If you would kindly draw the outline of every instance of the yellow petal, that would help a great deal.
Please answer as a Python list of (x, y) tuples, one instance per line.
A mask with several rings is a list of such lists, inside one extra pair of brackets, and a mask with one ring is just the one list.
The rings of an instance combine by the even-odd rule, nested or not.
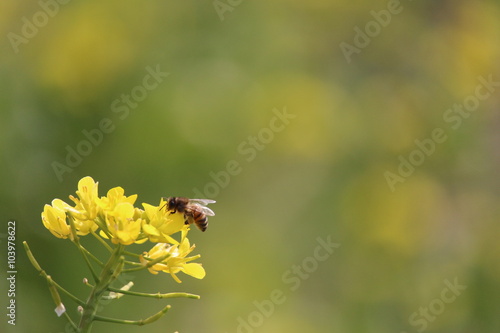
[(145, 243), (148, 239), (149, 238), (145, 238), (137, 240), (136, 239), (135, 244), (141, 244)]
[(184, 273), (194, 277), (198, 279), (202, 279), (205, 277), (206, 273), (202, 265), (198, 263), (188, 263), (184, 265), (183, 270)]
[(129, 203), (123, 202), (118, 204), (117, 203), (115, 210), (118, 216), (129, 218), (132, 218), (134, 214), (135, 211), (133, 205)]
[(171, 272), (170, 273), (170, 274), (174, 280), (178, 283), (182, 283), (182, 281), (177, 277), (175, 273)]
[(148, 224), (144, 224), (143, 227), (144, 232), (149, 235), (158, 236), (156, 237), (160, 236), (160, 234), (158, 230), (154, 227)]
[(124, 189), (121, 187), (115, 187), (108, 190), (107, 194), (107, 198), (112, 199), (117, 199), (123, 197), (124, 193)]
[(92, 191), (96, 191), (97, 189), (97, 185), (98, 183), (94, 181), (92, 177), (88, 176), (87, 176), (83, 178), (78, 182), (78, 190), (81, 192), (85, 192), (88, 190)]

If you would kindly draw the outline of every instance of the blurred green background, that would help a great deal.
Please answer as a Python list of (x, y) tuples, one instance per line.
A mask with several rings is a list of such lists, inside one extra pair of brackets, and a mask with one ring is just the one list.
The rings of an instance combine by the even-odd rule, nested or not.
[[(177, 299), (164, 301), (123, 298), (103, 307), (101, 315), (133, 319), (145, 318), (170, 303), (173, 308), (164, 318), (146, 327), (117, 327), (123, 332), (205, 332), (209, 333), (290, 332), (465, 332), (500, 332), (499, 197), (500, 127), (498, 84), (488, 92), (478, 78), (500, 82), (500, 5), (498, 1), (362, 1), (173, 1), (69, 1), (1, 1), (0, 12), (1, 57), (0, 112), (2, 254), (6, 249), (7, 220), (17, 221), (17, 326), (7, 325), (6, 254), (2, 255), (2, 332), (71, 332), (56, 314), (45, 282), (28, 262), (20, 242), (27, 240), (43, 268), (59, 283), (84, 298), (88, 292), (80, 280), (89, 274), (74, 247), (67, 241), (54, 238), (43, 226), (39, 217), (45, 203), (74, 194), (79, 178), (89, 175), (99, 182), (101, 196), (113, 186), (123, 186), (128, 194), (139, 194), (138, 202), (157, 203), (160, 196), (198, 196), (217, 200), (207, 233), (190, 232), (208, 275), (202, 281), (182, 275), (183, 284), (176, 284), (169, 276), (138, 273), (131, 276), (136, 291), (156, 292), (183, 291), (201, 294), (202, 300)], [(341, 244), (324, 261), (314, 259), (319, 238)], [(66, 165), (68, 149), (83, 150), (86, 156), (58, 175), (53, 165)], [(420, 164), (403, 176), (397, 174), (402, 159)], [(468, 101), (474, 110), (461, 114), (446, 110)], [(444, 130), (445, 142), (428, 143), (435, 128)], [(229, 161), (235, 160), (240, 167), (232, 176), (223, 176)], [(147, 68), (165, 73), (154, 88)], [(108, 332), (117, 326), (96, 322), (93, 332)], [(269, 305), (273, 289), (283, 293), (279, 304)], [(447, 282), (467, 286), (452, 297)], [(274, 121), (277, 111), (291, 115), (286, 124)], [(95, 135), (103, 119), (113, 130)], [(414, 140), (427, 143), (431, 153), (425, 156)], [(392, 186), (386, 181), (387, 171), (400, 178)], [(99, 253), (104, 254), (90, 237), (85, 244)], [(85, 144), (85, 133), (94, 133), (95, 144)], [(473, 104), (477, 88), (488, 96)], [(348, 45), (357, 49), (346, 57), (341, 45)], [(69, 313), (76, 314), (73, 302), (64, 300)], [(133, 94), (128, 106), (122, 97)]]

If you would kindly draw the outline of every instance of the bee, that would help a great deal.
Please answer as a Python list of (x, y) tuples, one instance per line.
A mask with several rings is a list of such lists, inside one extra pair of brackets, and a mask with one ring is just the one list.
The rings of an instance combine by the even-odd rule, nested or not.
[(171, 211), (173, 213), (179, 212), (184, 214), (185, 220), (185, 224), (195, 224), (203, 233), (207, 228), (208, 224), (208, 220), (207, 216), (214, 216), (215, 214), (212, 210), (206, 207), (206, 205), (217, 202), (209, 199), (191, 199), (184, 197), (170, 197), (168, 198), (163, 198), (166, 202), (165, 206), (167, 210)]

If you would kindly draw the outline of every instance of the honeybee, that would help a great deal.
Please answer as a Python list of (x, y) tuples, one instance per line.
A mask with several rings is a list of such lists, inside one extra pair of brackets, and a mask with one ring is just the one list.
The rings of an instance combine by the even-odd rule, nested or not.
[(207, 228), (208, 224), (208, 220), (207, 216), (214, 216), (215, 214), (212, 210), (206, 207), (206, 205), (217, 202), (209, 199), (191, 199), (184, 197), (170, 197), (166, 198), (164, 197), (166, 209), (174, 213), (179, 212), (184, 214), (185, 220), (185, 224), (195, 224), (203, 233)]

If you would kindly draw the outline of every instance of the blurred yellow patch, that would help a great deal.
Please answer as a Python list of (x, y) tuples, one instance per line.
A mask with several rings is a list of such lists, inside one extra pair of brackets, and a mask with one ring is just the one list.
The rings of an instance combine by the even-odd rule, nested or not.
[(99, 3), (87, 4), (83, 6), (66, 6), (63, 13), (51, 20), (50, 25), (58, 26), (51, 30), (52, 34), (46, 41), (39, 58), (40, 65), (36, 66), (41, 80), (50, 86), (54, 86), (65, 94), (65, 97), (77, 102), (85, 101), (98, 95), (113, 81), (120, 77), (120, 72), (125, 70), (131, 65), (136, 53), (126, 23), (119, 20), (113, 12), (114, 7), (103, 6)]
[(346, 226), (365, 246), (385, 248), (396, 255), (411, 256), (419, 252), (425, 244), (425, 239), (432, 233), (433, 227), (438, 225), (441, 207), (447, 202), (439, 185), (421, 171), (410, 176), (395, 192), (391, 192), (382, 175), (384, 171), (383, 168), (377, 168), (362, 175), (356, 182), (352, 184), (345, 196), (343, 212)]
[(341, 147), (351, 143), (354, 135), (357, 131), (357, 122), (354, 115), (349, 109), (350, 104), (342, 90), (331, 83), (326, 82), (312, 76), (307, 76), (301, 73), (295, 72), (286, 75), (269, 77), (263, 80), (249, 92), (247, 103), (255, 113), (255, 118), (250, 120), (251, 128), (257, 128), (266, 126), (272, 116), (271, 109), (274, 107), (280, 109), (286, 108), (289, 113), (296, 116), (284, 130), (276, 134), (274, 140), (270, 145), (271, 149), (306, 158), (335, 158)]

